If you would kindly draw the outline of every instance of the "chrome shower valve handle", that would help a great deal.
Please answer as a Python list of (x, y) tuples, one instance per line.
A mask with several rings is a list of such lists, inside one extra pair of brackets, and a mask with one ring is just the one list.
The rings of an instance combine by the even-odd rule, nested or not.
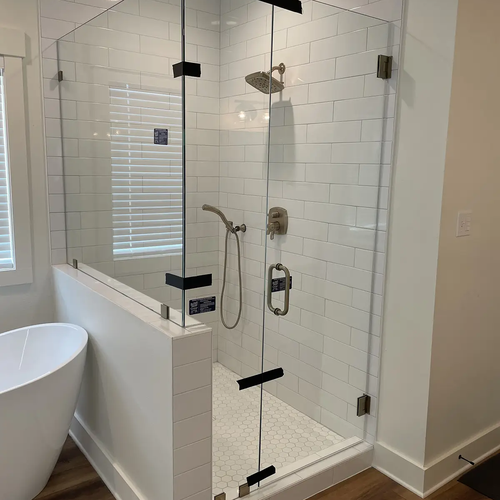
[(276, 233), (278, 233), (280, 229), (280, 223), (276, 221), (277, 222), (269, 222), (268, 225), (267, 231), (267, 235), (270, 235), (270, 239), (273, 240)]

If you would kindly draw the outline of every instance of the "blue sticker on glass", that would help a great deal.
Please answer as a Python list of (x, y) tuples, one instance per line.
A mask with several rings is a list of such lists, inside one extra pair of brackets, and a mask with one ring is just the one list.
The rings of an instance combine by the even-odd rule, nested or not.
[(208, 297), (204, 298), (189, 300), (189, 315), (194, 315), (203, 313), (212, 312), (216, 310), (216, 296), (211, 296), (213, 297)]
[(163, 145), (168, 145), (168, 129), (163, 129), (155, 128), (154, 131), (154, 144)]

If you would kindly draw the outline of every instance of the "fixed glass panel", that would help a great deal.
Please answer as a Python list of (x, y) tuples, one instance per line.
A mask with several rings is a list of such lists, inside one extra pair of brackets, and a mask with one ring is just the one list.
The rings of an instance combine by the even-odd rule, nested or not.
[(203, 2), (186, 0), (184, 4), (186, 9), (185, 48), (184, 58), (187, 63), (191, 63), (194, 67), (187, 67), (183, 76), (186, 108), (185, 134), (186, 148), (186, 232), (185, 275), (190, 278), (207, 278), (212, 284), (208, 286), (197, 286), (185, 292), (186, 314), (186, 325), (197, 321), (203, 323), (217, 330), (219, 299), (219, 232), (221, 228), (221, 220), (214, 212), (205, 211), (203, 207), (219, 208), (219, 149), (220, 145), (219, 102), (220, 0)]
[[(181, 60), (181, 6), (164, 3), (141, 2), (140, 10), (133, 8), (136, 2), (126, 0), (57, 41), (57, 55), (61, 81), (56, 83), (60, 95), (61, 121), (48, 128), (49, 137), (62, 137), (62, 151), (64, 170), (64, 200), (68, 264), (77, 259), (80, 268), (160, 313), (161, 303), (179, 311), (182, 307), (182, 291), (166, 284), (166, 272), (182, 278), (184, 208), (183, 199), (183, 102), (181, 79), (174, 79), (172, 65)], [(171, 315), (172, 319), (182, 324), (182, 316)]]
[[(373, 441), (377, 398), (384, 265), (385, 261), (388, 185), (397, 70), (389, 80), (377, 79), (378, 55), (392, 55), (394, 27), (385, 21), (337, 8), (321, 2), (303, 2), (303, 15), (276, 8), (273, 23), (273, 49), (268, 66), (276, 80), (270, 84), (271, 96), (270, 159), (266, 173), (269, 189), (270, 224), (279, 231), (280, 207), (287, 211), (287, 232), (266, 238), (267, 253), (266, 268), (281, 264), (271, 275), (282, 280), (268, 296), (276, 312), (266, 311), (264, 345), (264, 369), (283, 368), (285, 376), (263, 386), (261, 468), (274, 464), (279, 475), (287, 474), (364, 440)], [(371, 409), (366, 416), (357, 416), (358, 397), (371, 396)], [(289, 269), (292, 281), (288, 304), (285, 295), (285, 274)], [(282, 77), (279, 68), (286, 68)]]

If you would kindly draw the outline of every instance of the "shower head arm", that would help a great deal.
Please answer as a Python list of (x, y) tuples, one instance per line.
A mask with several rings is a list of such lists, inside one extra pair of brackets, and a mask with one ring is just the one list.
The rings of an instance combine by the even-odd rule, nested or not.
[(203, 204), (202, 209), (205, 211), (209, 211), (219, 216), (229, 232), (234, 233), (235, 229), (232, 222), (228, 221), (223, 212), (218, 209), (217, 208), (207, 204)]
[(286, 67), (284, 63), (281, 63), (277, 66), (273, 66), (271, 70), (271, 71), (268, 72), (268, 74), (272, 74), (275, 71), (279, 71), (279, 74), (282, 75), (285, 73), (286, 69)]

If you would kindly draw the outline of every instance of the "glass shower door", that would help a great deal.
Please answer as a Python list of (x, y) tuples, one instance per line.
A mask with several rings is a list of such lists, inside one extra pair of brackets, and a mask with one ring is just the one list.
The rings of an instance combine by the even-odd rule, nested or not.
[(282, 368), (284, 375), (263, 385), (260, 469), (274, 467), (277, 473), (268, 480), (290, 473), (365, 440), (373, 441), (375, 434), (384, 266), (385, 262), (388, 191), (397, 68), (397, 61), (393, 60), (392, 76), (376, 73), (385, 66), (381, 56), (392, 56), (399, 39), (397, 27), (379, 19), (348, 11), (314, 0), (303, 4), (303, 14), (275, 8), (273, 19), (273, 49), (267, 62), (276, 81), (270, 82), (270, 158), (267, 167), (268, 209), (265, 267), (271, 278), (266, 284), (266, 306), (263, 353), (263, 372)]
[[(213, 327), (213, 496), (226, 492), (228, 498), (236, 498), (240, 487), (259, 470), (261, 391), (259, 382), (251, 378), (261, 374), (265, 267), (266, 175), (268, 155), (269, 96), (247, 84), (245, 78), (248, 74), (266, 70), (268, 57), (271, 50), (271, 31), (267, 23), (273, 7), (258, 0), (202, 1), (186, 0), (186, 59), (197, 72), (197, 76), (186, 76), (186, 241), (186, 276), (212, 274), (212, 286), (189, 290), (186, 294), (187, 321), (198, 321)], [(200, 303), (214, 305), (205, 309), (197, 308)]]

